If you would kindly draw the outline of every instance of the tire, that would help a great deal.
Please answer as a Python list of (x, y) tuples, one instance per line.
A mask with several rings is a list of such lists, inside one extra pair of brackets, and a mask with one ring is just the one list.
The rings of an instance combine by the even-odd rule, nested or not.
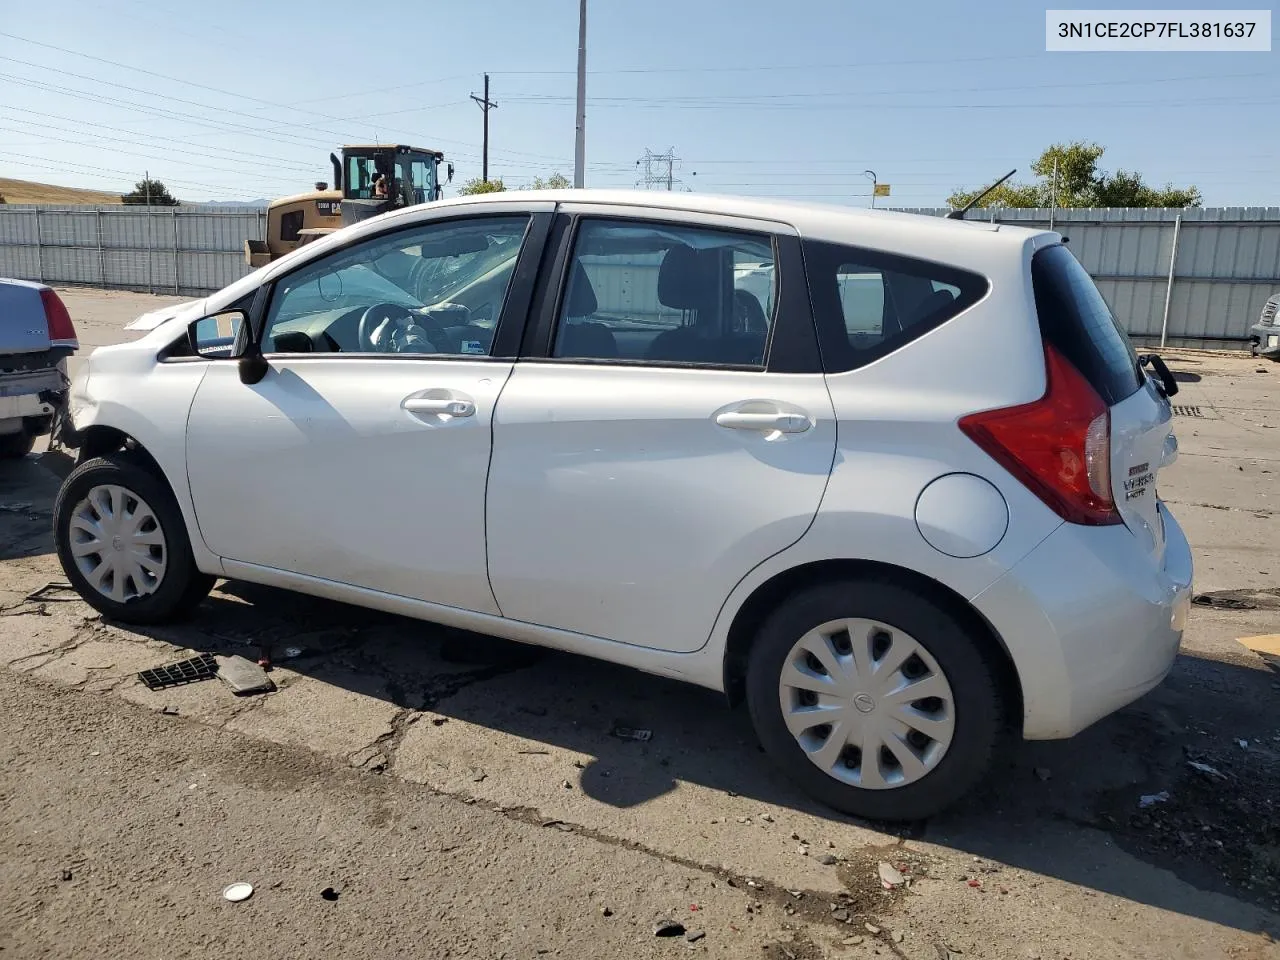
[(32, 451), (36, 437), (24, 428), (14, 433), (0, 435), (0, 459), (20, 459), (26, 456)]
[[(817, 585), (800, 591), (782, 603), (762, 625), (748, 656), (746, 689), (749, 711), (760, 742), (771, 759), (806, 792), (837, 811), (872, 820), (908, 822), (932, 817), (967, 793), (984, 776), (1003, 731), (1003, 704), (990, 654), (952, 615), (928, 597), (890, 581), (845, 581)], [(835, 677), (840, 687), (818, 695), (783, 683), (785, 669), (799, 661), (801, 674)], [(884, 674), (889, 680), (868, 679), (869, 669), (850, 680), (856, 642), (863, 663), (887, 667), (907, 649), (917, 652), (898, 669)], [(876, 729), (888, 732), (875, 767), (865, 767), (859, 750), (838, 746), (850, 740), (876, 744)], [(931, 684), (922, 690), (950, 695), (893, 705), (908, 677)], [(910, 742), (902, 743), (900, 721), (903, 711), (940, 738), (935, 740), (922, 732), (909, 733)], [(825, 656), (840, 657), (816, 669), (801, 645), (802, 638)], [(825, 687), (790, 670), (784, 677), (802, 685)], [(814, 726), (820, 716), (834, 722)], [(788, 714), (799, 735), (788, 729)]]
[[(166, 482), (121, 453), (82, 462), (68, 475), (59, 492), (54, 509), (54, 530), (57, 553), (65, 575), (84, 600), (107, 617), (121, 622), (144, 625), (161, 623), (185, 617), (208, 595), (216, 578), (199, 571), (195, 564), (184, 519)], [(124, 564), (133, 572), (120, 577), (120, 589), (115, 591), (117, 577), (112, 573), (102, 589), (98, 588), (75, 555), (77, 543), (94, 542), (85, 525), (72, 525), (94, 491), (96, 500), (108, 513), (97, 512), (98, 521), (110, 523), (110, 507), (120, 508), (129, 520), (147, 513)], [(102, 541), (104, 552), (81, 557), (87, 567), (116, 564), (119, 559), (120, 544), (126, 533), (106, 539), (113, 529), (107, 526)], [(133, 556), (144, 556), (148, 566), (128, 564)], [(118, 503), (105, 487), (121, 491)]]

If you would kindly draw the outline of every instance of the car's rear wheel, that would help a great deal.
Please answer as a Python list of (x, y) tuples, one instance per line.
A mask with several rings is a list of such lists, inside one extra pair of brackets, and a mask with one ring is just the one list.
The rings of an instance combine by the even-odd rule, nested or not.
[(34, 446), (35, 436), (24, 428), (12, 433), (0, 435), (0, 459), (19, 459), (29, 454)]
[(196, 568), (182, 514), (166, 483), (122, 454), (92, 459), (78, 466), (64, 481), (55, 505), (54, 524), (57, 552), (65, 574), (84, 600), (110, 618), (129, 623), (150, 624), (172, 620), (187, 614), (209, 593), (215, 579)]
[(750, 652), (747, 674), (747, 699), (753, 722), (766, 752), (807, 792), (841, 812), (873, 819), (910, 822), (932, 816), (961, 797), (984, 775), (1001, 733), (1002, 705), (995, 672), (985, 645), (931, 598), (891, 582), (844, 581), (811, 587), (790, 597), (765, 621)]

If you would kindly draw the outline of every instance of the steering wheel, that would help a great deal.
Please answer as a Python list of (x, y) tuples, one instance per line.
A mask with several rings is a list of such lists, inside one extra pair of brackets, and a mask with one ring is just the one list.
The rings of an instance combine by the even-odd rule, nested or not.
[[(356, 329), (360, 352), (441, 352), (450, 342), (450, 338), (442, 325), (434, 318), (426, 314), (416, 313), (403, 305), (389, 302), (380, 302), (369, 306), (361, 315)], [(414, 328), (420, 329), (428, 342), (424, 344), (422, 336), (414, 332)], [(404, 321), (403, 326), (396, 321)]]

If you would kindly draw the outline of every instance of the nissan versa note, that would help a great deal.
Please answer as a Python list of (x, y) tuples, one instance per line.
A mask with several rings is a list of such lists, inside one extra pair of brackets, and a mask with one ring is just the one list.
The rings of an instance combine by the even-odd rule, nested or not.
[(449, 200), (380, 216), (305, 246), (205, 299), (143, 318), (141, 339), (95, 350), (71, 385), (65, 441), (80, 452), (56, 502), (56, 545), (65, 572), (85, 600), (116, 621), (153, 624), (196, 611), (217, 576), (265, 584), (604, 659), (716, 689), (745, 704), (767, 754), (804, 790), (840, 811), (889, 821), (923, 818), (954, 802), (981, 778), (1006, 728), (1028, 739), (1067, 738), (1159, 684), (1177, 653), (1189, 605), (1193, 561), (1183, 531), (1157, 495), (1159, 472), (1177, 456), (1168, 395), (1177, 388), (1161, 363), (1150, 378), (1086, 272), (1054, 232), (902, 214), (695, 195), (548, 191)]

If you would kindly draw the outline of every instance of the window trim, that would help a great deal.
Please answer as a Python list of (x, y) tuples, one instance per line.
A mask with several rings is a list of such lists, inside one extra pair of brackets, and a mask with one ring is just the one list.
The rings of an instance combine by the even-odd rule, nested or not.
[[(257, 290), (264, 293), (260, 303), (256, 301), (250, 317), (255, 342), (262, 343), (270, 307), (279, 285), (295, 274), (367, 243), (385, 240), (400, 234), (442, 225), (487, 219), (508, 219), (519, 216), (527, 219), (519, 253), (499, 310), (489, 354), (437, 354), (322, 351), (318, 352), (263, 352), (267, 359), (311, 359), (331, 362), (336, 359), (511, 362), (517, 358), (511, 344), (519, 344), (519, 336), (503, 336), (504, 328), (511, 327), (522, 331), (528, 320), (533, 284), (554, 215), (548, 211), (528, 210), (475, 211), (471, 210), (454, 215), (419, 220), (377, 233), (360, 236), (265, 282)], [(244, 350), (238, 349), (232, 358), (237, 358)], [(497, 350), (501, 343), (503, 352)]]
[[(700, 223), (695, 220), (662, 216), (663, 211), (646, 209), (625, 213), (610, 210), (597, 212), (562, 212), (557, 216), (554, 256), (545, 274), (519, 358), (523, 362), (572, 366), (602, 366), (677, 370), (713, 370), (762, 373), (775, 371), (773, 361), (784, 303), (784, 291), (788, 286), (783, 276), (783, 241), (792, 241), (798, 254), (799, 238), (760, 227)], [(765, 237), (774, 253), (775, 302), (762, 364), (736, 364), (626, 358), (586, 358), (556, 357), (552, 355), (564, 301), (568, 291), (569, 274), (581, 226), (585, 220), (744, 235), (753, 238)], [(814, 338), (814, 369), (799, 372), (817, 372), (817, 342)], [(811, 330), (813, 325), (805, 295), (805, 317)], [(792, 326), (805, 328), (798, 317)]]
[[(821, 350), (823, 370), (828, 374), (849, 373), (896, 352), (927, 333), (949, 322), (985, 298), (992, 287), (989, 278), (972, 270), (921, 257), (913, 257), (835, 241), (804, 239), (802, 245), (812, 309)], [(960, 290), (960, 296), (953, 302), (954, 309), (926, 322), (914, 324), (869, 349), (858, 350), (849, 343), (844, 313), (835, 284), (830, 291), (815, 280), (828, 272), (834, 279), (836, 266), (851, 264), (943, 282)], [(830, 302), (822, 302), (825, 296), (831, 296)]]

